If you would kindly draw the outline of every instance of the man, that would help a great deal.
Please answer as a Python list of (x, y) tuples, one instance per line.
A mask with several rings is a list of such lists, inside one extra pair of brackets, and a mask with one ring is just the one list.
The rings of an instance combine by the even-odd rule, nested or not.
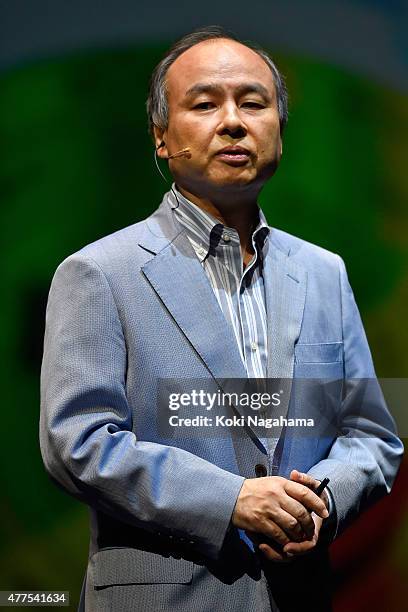
[[(92, 611), (193, 610), (252, 611), (307, 609), (330, 610), (327, 544), (367, 505), (390, 491), (402, 454), (402, 445), (380, 393), (371, 394), (369, 412), (350, 380), (375, 378), (370, 352), (341, 258), (269, 226), (257, 204), (258, 193), (277, 168), (282, 154), (282, 133), (287, 117), (285, 85), (275, 65), (263, 51), (245, 45), (215, 27), (184, 36), (168, 53), (153, 73), (147, 106), (157, 155), (167, 160), (175, 182), (158, 209), (148, 219), (99, 240), (66, 259), (57, 270), (50, 291), (42, 373), (41, 447), (45, 467), (57, 484), (90, 506), (91, 534), (88, 566), (81, 597), (81, 609)], [(225, 381), (270, 378), (343, 380), (342, 399), (335, 410), (340, 432), (304, 438), (290, 436), (283, 426), (270, 436), (247, 428), (243, 435), (164, 437), (156, 423), (161, 381), (175, 380), (180, 391), (193, 379), (225, 386)], [(300, 397), (290, 389), (283, 410), (305, 413), (307, 393)], [(319, 496), (314, 491), (326, 475), (330, 480), (328, 491)]]

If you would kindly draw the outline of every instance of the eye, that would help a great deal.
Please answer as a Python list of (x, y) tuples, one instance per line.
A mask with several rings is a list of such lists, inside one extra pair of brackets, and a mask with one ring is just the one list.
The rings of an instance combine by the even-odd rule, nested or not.
[(259, 108), (261, 109), (266, 107), (262, 104), (258, 102), (246, 101), (247, 102), (243, 102), (242, 105), (243, 106), (250, 108)]
[(193, 107), (194, 109), (205, 110), (210, 110), (208, 109), (214, 106), (214, 103), (209, 101), (205, 101), (207, 102), (203, 102), (199, 103)]

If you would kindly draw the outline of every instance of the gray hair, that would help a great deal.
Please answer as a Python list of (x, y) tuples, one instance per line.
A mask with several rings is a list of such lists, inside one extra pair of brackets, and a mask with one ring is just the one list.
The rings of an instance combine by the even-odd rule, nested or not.
[(288, 96), (284, 78), (267, 52), (257, 45), (248, 41), (243, 41), (233, 34), (219, 26), (210, 26), (193, 31), (174, 43), (155, 68), (150, 79), (149, 92), (146, 105), (149, 122), (149, 130), (154, 139), (153, 127), (157, 126), (163, 130), (167, 128), (169, 111), (168, 106), (166, 80), (167, 71), (176, 59), (184, 52), (200, 42), (213, 39), (228, 39), (241, 43), (254, 51), (266, 62), (272, 73), (276, 91), (281, 135), (288, 120)]

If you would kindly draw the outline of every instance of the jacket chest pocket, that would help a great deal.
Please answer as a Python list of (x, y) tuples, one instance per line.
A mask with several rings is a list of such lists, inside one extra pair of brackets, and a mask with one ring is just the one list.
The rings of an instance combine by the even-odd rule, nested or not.
[(343, 378), (343, 342), (331, 342), (327, 343), (298, 343), (295, 347), (295, 377), (300, 376), (322, 378)]

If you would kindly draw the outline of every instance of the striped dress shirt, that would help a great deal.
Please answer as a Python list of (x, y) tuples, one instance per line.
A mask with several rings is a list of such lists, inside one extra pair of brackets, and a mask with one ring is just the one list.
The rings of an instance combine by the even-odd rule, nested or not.
[(249, 378), (266, 379), (267, 349), (267, 322), (264, 286), (262, 271), (263, 251), (270, 230), (262, 210), (258, 206), (259, 218), (251, 238), (254, 251), (254, 255), (244, 271), (239, 236), (237, 230), (225, 226), (217, 219), (193, 203), (181, 194), (173, 182), (170, 198), (177, 219), (185, 230), (188, 238), (209, 280), (220, 307), (228, 324), (232, 328), (242, 360)]

